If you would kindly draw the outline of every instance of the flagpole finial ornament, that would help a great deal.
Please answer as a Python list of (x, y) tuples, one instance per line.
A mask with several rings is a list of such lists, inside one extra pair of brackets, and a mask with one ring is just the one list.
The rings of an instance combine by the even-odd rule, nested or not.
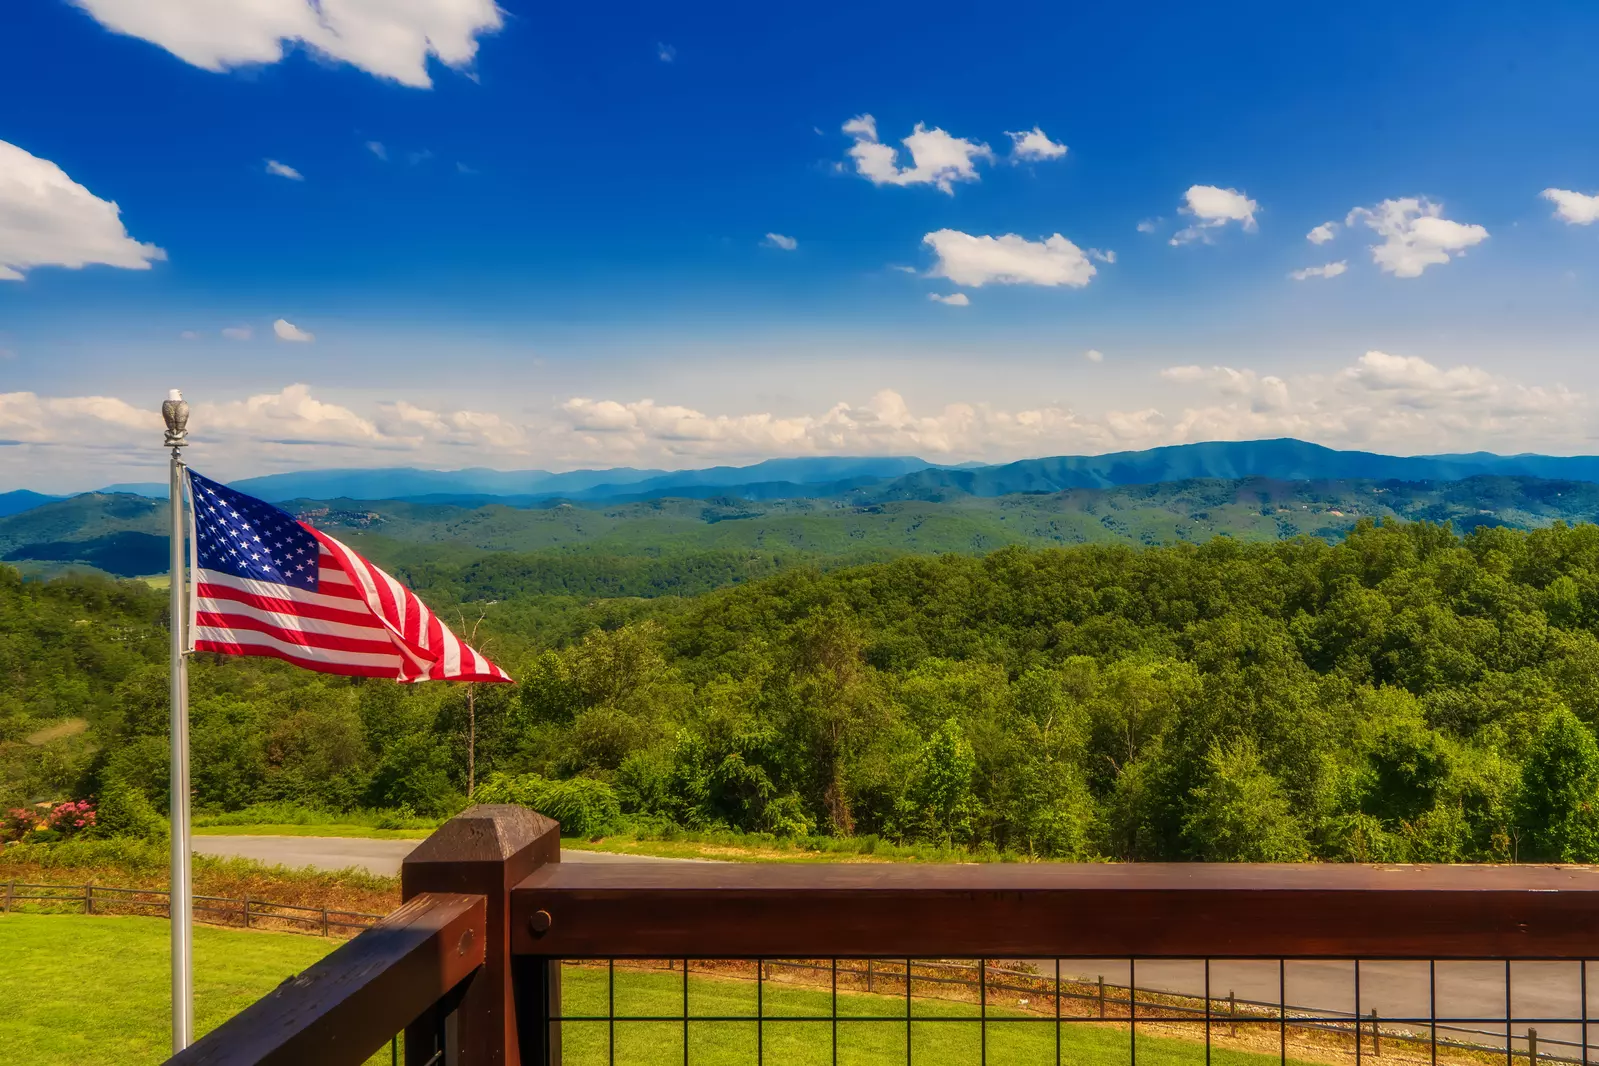
[(166, 427), (165, 445), (174, 449), (186, 446), (187, 428), (189, 413), (189, 404), (183, 400), (181, 390), (171, 389), (168, 398), (162, 405), (162, 412)]

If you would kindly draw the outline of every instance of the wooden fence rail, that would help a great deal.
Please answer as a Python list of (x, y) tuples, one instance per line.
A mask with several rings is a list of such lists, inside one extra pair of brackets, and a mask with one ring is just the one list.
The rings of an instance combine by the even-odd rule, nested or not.
[[(302, 906), (255, 899), (197, 895), (192, 898), (195, 920), (214, 924), (250, 928), (272, 928), (323, 936), (350, 935), (375, 926), (383, 916), (334, 908)], [(81, 907), (84, 914), (144, 913), (169, 918), (169, 894), (167, 890), (80, 884), (31, 884), (8, 880), (0, 907), (0, 913), (10, 913), (18, 904)]]
[[(1589, 1064), (1589, 963), (1599, 958), (1599, 869), (1574, 867), (1005, 864), (961, 866), (561, 863), (557, 824), (523, 808), (485, 804), (466, 810), (420, 844), (401, 864), (401, 889), (412, 920), (389, 919), (345, 944), (303, 977), (212, 1032), (173, 1066), (358, 1066), (400, 1027), (409, 1066), (560, 1066), (571, 1037), (606, 1030), (610, 1058), (620, 1064), (613, 1030), (619, 1025), (681, 1026), (684, 1066), (692, 1066), (691, 1024), (754, 1021), (757, 1055), (766, 1025), (806, 1023), (838, 1040), (839, 1023), (904, 1021), (905, 1062), (911, 1061), (916, 1026), (976, 1025), (985, 1062), (994, 1026), (1013, 1033), (1052, 1027), (1058, 1064), (1067, 1023), (1124, 1028), (1129, 1062), (1138, 1060), (1140, 1034), (1179, 1024), (1204, 1035), (1207, 1062), (1215, 1027), (1269, 1033), (1287, 1061), (1289, 1028), (1327, 1028), (1353, 1037), (1354, 1060), (1436, 1062), (1443, 1023), (1499, 1025), (1465, 1054), (1466, 1061), (1531, 1066), (1556, 1058)], [(1041, 982), (1015, 960), (1128, 960), (1127, 987), (1076, 977), (1073, 1017), (992, 1017), (989, 991), (1028, 991)], [(1332, 1011), (1292, 1018), (1283, 976), (1289, 963), (1349, 961), (1356, 1016)], [(1429, 1007), (1380, 1019), (1364, 1010), (1360, 981), (1361, 960), (1425, 964)], [(1437, 1011), (1435, 965), (1487, 962), (1502, 972), (1504, 1013)], [(776, 1018), (763, 1015), (762, 988), (776, 966), (826, 959), (832, 996), (813, 1011)], [(694, 1011), (688, 976), (697, 961), (757, 975), (753, 1017)], [(681, 971), (681, 1010), (618, 1011), (616, 972), (670, 959)], [(1513, 1006), (1511, 966), (1517, 962), (1558, 965), (1581, 986), (1571, 1005), (1535, 1017)], [(1276, 963), (1280, 1001), (1262, 1004), (1211, 994), (1210, 960)], [(1135, 968), (1146, 960), (1203, 961), (1207, 967), (1201, 995), (1150, 990), (1149, 1009)], [(870, 1017), (838, 1010), (838, 964), (848, 960), (849, 985), (904, 986), (904, 1009)], [(913, 1018), (914, 985), (956, 991), (975, 966), (979, 1010)], [(609, 991), (596, 996), (570, 966), (605, 966)], [(562, 1011), (562, 970), (573, 976), (571, 1005), (585, 1010)], [(84, 909), (113, 906), (90, 889)], [(940, 960), (925, 980), (914, 960)], [(1576, 1055), (1550, 1054), (1574, 1045), (1556, 1037), (1576, 1035)], [(574, 1053), (573, 1066), (601, 1060)]]

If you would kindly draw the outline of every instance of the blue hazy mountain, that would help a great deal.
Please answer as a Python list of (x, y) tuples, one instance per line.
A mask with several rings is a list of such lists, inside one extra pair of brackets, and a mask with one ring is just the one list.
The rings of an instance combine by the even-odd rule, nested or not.
[(120, 483), (107, 486), (95, 491), (101, 494), (128, 494), (157, 499), (166, 499), (169, 494), (169, 485), (164, 482)]
[(675, 488), (731, 486), (780, 482), (808, 485), (854, 479), (891, 479), (932, 465), (912, 457), (821, 457), (770, 460), (744, 467), (726, 466), (673, 472), (627, 468), (572, 471), (556, 474), (541, 470), (504, 471), (476, 468), (453, 471), (433, 471), (411, 468), (317, 470), (268, 475), (232, 482), (234, 488), (273, 502), (295, 499), (430, 499), (490, 497), (600, 499), (676, 495)]
[[(1488, 452), (1405, 457), (1333, 449), (1293, 439), (1239, 442), (1210, 442), (1088, 456), (1058, 456), (987, 466), (969, 463), (944, 467), (916, 457), (846, 457), (775, 459), (751, 465), (676, 471), (622, 468), (551, 473), (543, 470), (500, 471), (483, 468), (443, 471), (410, 468), (310, 470), (243, 479), (234, 486), (266, 500), (405, 500), (462, 505), (495, 501), (524, 506), (561, 497), (578, 502), (630, 502), (671, 497), (702, 498), (724, 495), (756, 500), (845, 497), (891, 500), (936, 500), (962, 495), (982, 497), (1207, 479), (1346, 480), (1452, 481), (1488, 475), (1599, 482), (1599, 456), (1500, 455)], [(165, 498), (164, 483), (112, 485), (103, 491)], [(29, 494), (10, 493), (0, 496), (0, 505), (26, 509), (39, 505)]]
[(1282, 480), (1456, 481), (1483, 475), (1515, 476), (1599, 482), (1599, 456), (1565, 457), (1481, 454), (1399, 457), (1359, 451), (1340, 451), (1290, 438), (1242, 442), (1211, 442), (1091, 456), (1066, 456), (1028, 460), (967, 470), (931, 469), (914, 472), (876, 489), (875, 497), (885, 500), (938, 500), (954, 495), (995, 496), (1174, 482), (1195, 479), (1234, 479), (1261, 477)]
[(42, 494), (28, 490), (15, 490), (13, 491), (0, 493), (0, 517), (22, 513), (47, 503), (53, 502), (62, 498)]

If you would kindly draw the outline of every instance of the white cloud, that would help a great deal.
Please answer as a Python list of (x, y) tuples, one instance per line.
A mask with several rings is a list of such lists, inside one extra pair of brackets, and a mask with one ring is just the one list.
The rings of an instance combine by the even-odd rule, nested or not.
[(797, 238), (772, 232), (768, 232), (762, 242), (765, 246), (787, 251), (797, 250)]
[(956, 230), (944, 229), (926, 235), (922, 241), (933, 249), (939, 259), (931, 274), (949, 279), (958, 285), (976, 287), (991, 283), (1084, 287), (1098, 271), (1083, 250), (1059, 233), (1041, 241), (1030, 241), (1013, 233), (1000, 236), (974, 236)]
[(1329, 221), (1312, 228), (1306, 235), (1306, 239), (1314, 244), (1319, 245), (1329, 242), (1335, 238), (1339, 226), (1336, 221)]
[(154, 43), (190, 64), (213, 71), (281, 61), (288, 46), (296, 44), (379, 77), (414, 87), (430, 87), (428, 64), (432, 57), (457, 70), (469, 67), (476, 55), (479, 37), (502, 28), (503, 16), (493, 0), (248, 0), (223, 4), (213, 0), (72, 0), (107, 29)]
[(307, 343), (314, 340), (314, 334), (301, 329), (284, 319), (280, 318), (273, 322), (274, 333), (280, 341), (302, 343)]
[(1184, 193), (1184, 203), (1179, 209), (1181, 213), (1192, 217), (1196, 220), (1170, 238), (1170, 244), (1179, 245), (1198, 240), (1210, 242), (1212, 230), (1223, 227), (1229, 222), (1239, 222), (1246, 231), (1254, 231), (1257, 227), (1254, 212), (1259, 208), (1257, 203), (1236, 189), (1205, 185), (1193, 185)]
[[(528, 413), (456, 410), (403, 399), (356, 402), (319, 397), (305, 384), (240, 398), (194, 396), (192, 461), (221, 478), (306, 467), (420, 465), (572, 468), (619, 465), (679, 467), (759, 460), (775, 456), (923, 454), (949, 460), (1007, 461), (1030, 456), (1091, 453), (1206, 440), (1291, 436), (1335, 446), (1402, 454), (1473, 450), (1489, 439), (1498, 451), (1572, 452), (1592, 440), (1599, 418), (1588, 397), (1559, 386), (1529, 385), (1473, 366), (1438, 364), (1417, 356), (1370, 351), (1333, 372), (1279, 375), (1222, 365), (1169, 367), (1143, 386), (1150, 399), (1142, 407), (1082, 412), (1053, 402), (1015, 409), (968, 401), (915, 411), (895, 390), (882, 390), (863, 403), (839, 402), (810, 413), (712, 412), (685, 405), (579, 396)], [(48, 397), (30, 393), (0, 394), (0, 442), (0, 483), (57, 489), (132, 480), (156, 480), (164, 469), (158, 391), (132, 401), (108, 396)]]
[(674, 46), (664, 43), (658, 42), (656, 46), (658, 59), (662, 62), (666, 63), (670, 63), (674, 62), (677, 54), (677, 50)]
[(39, 266), (59, 266), (76, 269), (92, 264), (142, 270), (167, 256), (161, 248), (132, 239), (123, 225), (118, 204), (98, 198), (67, 175), (58, 165), (0, 140), (0, 280), (21, 281), (26, 271)]
[(365, 141), (365, 147), (376, 157), (380, 160), (387, 161), (389, 157), (386, 146), (381, 142), (374, 140)]
[(1021, 132), (1007, 131), (1007, 135), (1012, 139), (1013, 144), (1010, 156), (1015, 161), (1042, 161), (1063, 158), (1069, 150), (1066, 145), (1054, 142), (1036, 125), (1032, 130)]
[(265, 165), (266, 173), (296, 181), (304, 181), (303, 175), (294, 168), (276, 160), (268, 159)]
[(1347, 271), (1347, 261), (1337, 261), (1320, 266), (1304, 268), (1290, 272), (1289, 277), (1294, 280), (1301, 281), (1314, 277), (1333, 278)]
[(1428, 266), (1443, 264), (1488, 238), (1489, 232), (1480, 225), (1459, 223), (1442, 217), (1442, 205), (1422, 198), (1388, 199), (1371, 208), (1354, 208), (1345, 219), (1348, 226), (1362, 223), (1385, 240), (1381, 244), (1371, 246), (1373, 261), (1384, 271), (1402, 278), (1418, 277)]
[(180, 339), (187, 341), (193, 341), (199, 339), (199, 333), (192, 330), (184, 330), (179, 333)]
[(1577, 192), (1552, 188), (1544, 189), (1540, 195), (1556, 205), (1555, 216), (1570, 225), (1589, 225), (1599, 220), (1599, 195), (1587, 195)]
[(252, 329), (248, 326), (224, 327), (220, 332), (223, 337), (230, 340), (241, 341), (252, 339)]
[(1140, 220), (1136, 227), (1137, 232), (1149, 234), (1155, 232), (1163, 220), (1158, 218)]
[(1112, 250), (1102, 250), (1094, 248), (1089, 248), (1086, 253), (1094, 260), (1108, 264), (1114, 264), (1117, 260), (1116, 253)]
[(1570, 442), (1592, 436), (1593, 413), (1584, 396), (1561, 387), (1528, 386), (1471, 366), (1440, 367), (1422, 358), (1372, 350), (1335, 374), (1285, 378), (1222, 366), (1169, 367), (1161, 376), (1191, 392), (1198, 387), (1214, 392), (1218, 402), (1188, 408), (1168, 428), (1177, 440), (1234, 439), (1292, 436), (1343, 447), (1356, 447), (1407, 454), (1479, 449), (1485, 439), (1494, 441), (1500, 451), (1570, 448)]
[(1091, 362), (1100, 363), (1104, 361), (1104, 354), (1100, 351), (1096, 349), (1090, 349), (1084, 352), (1084, 358)]
[(986, 144), (955, 137), (939, 128), (928, 129), (920, 122), (902, 142), (910, 154), (912, 166), (905, 168), (898, 167), (898, 150), (879, 141), (875, 119), (868, 113), (845, 122), (842, 128), (855, 142), (848, 151), (858, 173), (876, 185), (899, 185), (932, 184), (947, 194), (953, 195), (953, 182), (979, 181), (975, 163), (979, 160), (994, 161), (994, 154)]
[(946, 295), (935, 293), (928, 293), (928, 300), (937, 302), (951, 306), (965, 307), (970, 305), (970, 301), (966, 293), (957, 293)]

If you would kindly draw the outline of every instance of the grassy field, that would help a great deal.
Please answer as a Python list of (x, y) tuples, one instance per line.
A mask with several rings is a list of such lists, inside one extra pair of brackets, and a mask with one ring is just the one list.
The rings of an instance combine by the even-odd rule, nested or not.
[[(689, 1014), (724, 1019), (711, 1021), (619, 1021), (581, 1021), (571, 1017), (605, 1015), (612, 996), (605, 969), (595, 966), (563, 966), (563, 1062), (569, 1066), (606, 1066), (614, 1030), (615, 1062), (641, 1066), (680, 1066), (684, 1061), (685, 1030), (691, 1066), (752, 1066), (759, 1061), (790, 1066), (832, 1066), (835, 1034), (831, 1021), (799, 1020), (800, 1016), (827, 1018), (832, 1007), (829, 990), (768, 979), (758, 1006), (755, 981), (691, 975), (686, 989)], [(1056, 1030), (1048, 1015), (989, 1004), (985, 1059), (978, 1004), (922, 997), (920, 988), (911, 1008), (910, 1061), (918, 1066), (978, 1066), (985, 1061), (1008, 1066), (1052, 1066), (1057, 1060)], [(907, 1063), (906, 1021), (906, 1005), (904, 996), (839, 992), (836, 1061), (842, 1066), (894, 1066)], [(617, 1015), (681, 1017), (684, 1009), (683, 973), (618, 966), (615, 972), (614, 1004)], [(1061, 1026), (1060, 1061), (1077, 1066), (1129, 1066), (1132, 1057), (1129, 1037), (1124, 1023), (1069, 1022)], [(1207, 1061), (1203, 1041), (1140, 1034), (1137, 1046), (1138, 1066), (1199, 1066)], [(1211, 1066), (1276, 1066), (1279, 1055), (1214, 1046), (1209, 1059)], [(766, 1022), (757, 1026), (757, 1009)]]
[[(9, 1060), (39, 1066), (140, 1065), (166, 1059), (168, 926), (160, 919), (12, 914), (0, 918), (0, 965), (9, 994), (0, 1018), (0, 1040)], [(834, 1050), (831, 1022), (794, 1020), (797, 1015), (828, 1016), (832, 1000), (827, 990), (768, 980), (759, 1008), (767, 1019), (757, 1036), (755, 982), (695, 974), (688, 983), (690, 1015), (749, 1020), (689, 1021), (687, 1035), (692, 1066), (752, 1066), (759, 1059), (788, 1066), (830, 1066)], [(196, 1030), (206, 1032), (337, 946), (337, 942), (290, 934), (254, 933), (196, 927)], [(873, 1020), (905, 1015), (902, 996), (840, 992), (837, 1055), (841, 1066), (893, 1066), (906, 1060), (906, 1022)], [(927, 1066), (976, 1066), (984, 1059), (976, 1004), (920, 997), (912, 1005), (911, 1060)], [(570, 1017), (606, 1014), (611, 998), (606, 969), (595, 966), (563, 967), (563, 1056), (569, 1066), (606, 1066), (610, 1061), (611, 1024)], [(1055, 1063), (1055, 1028), (1036, 1013), (990, 1004), (987, 1040), (988, 1061), (1018, 1065)], [(680, 1017), (685, 1003), (682, 973), (619, 966), (613, 1000), (618, 1015)], [(622, 1021), (615, 1024), (615, 1062), (649, 1066), (682, 1064), (685, 1025), (674, 1021)], [(1125, 1026), (1081, 1023), (1062, 1026), (1061, 1058), (1078, 1066), (1125, 1066), (1131, 1057)], [(1187, 1066), (1204, 1062), (1204, 1047), (1195, 1041), (1140, 1035), (1137, 1058), (1142, 1066)], [(1216, 1047), (1211, 1066), (1272, 1066), (1278, 1056)]]
[(253, 825), (226, 825), (194, 826), (191, 831), (193, 836), (289, 836), (376, 839), (424, 839), (433, 831), (426, 829), (379, 829), (362, 825), (334, 824), (280, 824), (266, 823)]
[[(165, 1061), (169, 1053), (168, 923), (154, 918), (11, 914), (0, 917), (0, 974), (4, 974), (5, 1006), (0, 1012), (0, 1044), (8, 1061), (44, 1066), (138, 1066)], [(333, 949), (341, 942), (294, 934), (233, 931), (197, 926), (195, 930), (196, 1010), (197, 1032), (208, 1031)]]

